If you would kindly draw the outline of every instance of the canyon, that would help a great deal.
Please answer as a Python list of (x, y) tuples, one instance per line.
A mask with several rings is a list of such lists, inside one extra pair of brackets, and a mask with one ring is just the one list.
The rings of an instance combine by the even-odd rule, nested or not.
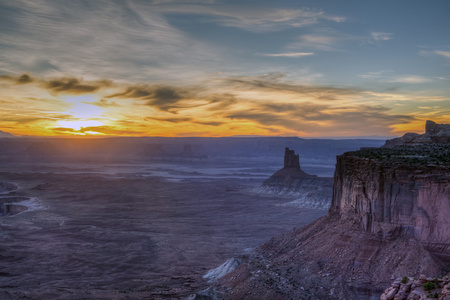
[[(447, 125), (433, 127), (446, 129), (431, 131), (433, 123), (427, 122), (427, 133), (416, 137), (440, 137), (432, 143), (409, 143), (408, 134), (394, 143), (387, 141), (383, 148), (364, 148), (337, 156), (332, 201), (327, 215), (308, 225), (272, 239), (248, 253), (239, 257), (240, 265), (198, 295), (215, 299), (379, 299), (393, 280), (407, 276), (418, 278), (422, 276), (435, 277), (450, 275), (450, 146), (447, 142), (446, 133)], [(399, 289), (392, 291), (387, 299), (393, 299)], [(442, 295), (435, 294), (442, 299), (447, 299), (443, 289)]]

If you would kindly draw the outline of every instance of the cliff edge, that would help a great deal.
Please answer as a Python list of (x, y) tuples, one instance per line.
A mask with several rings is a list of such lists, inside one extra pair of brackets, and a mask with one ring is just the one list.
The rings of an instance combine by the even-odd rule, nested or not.
[[(328, 214), (309, 225), (272, 239), (252, 252), (240, 257), (241, 265), (220, 279), (218, 283), (202, 295), (206, 297), (230, 299), (377, 299), (394, 278), (407, 276), (418, 277), (422, 274), (432, 277), (446, 276), (450, 270), (450, 144), (441, 139), (439, 143), (400, 143), (391, 147), (373, 148), (350, 152), (337, 157), (332, 203)], [(447, 126), (438, 126), (439, 132)]]
[(384, 147), (390, 148), (402, 145), (407, 145), (414, 146), (412, 145), (435, 144), (450, 144), (450, 124), (438, 124), (430, 120), (427, 120), (425, 126), (425, 133), (421, 134), (415, 133), (407, 133), (403, 136), (398, 138), (391, 139), (386, 141)]
[(421, 145), (419, 146), (404, 146), (400, 148), (388, 149), (372, 149), (346, 153), (337, 158), (332, 203), (329, 211), (338, 213), (341, 219), (357, 222), (365, 232), (369, 232), (384, 239), (394, 239), (400, 235), (416, 238), (429, 251), (450, 260), (450, 145)]

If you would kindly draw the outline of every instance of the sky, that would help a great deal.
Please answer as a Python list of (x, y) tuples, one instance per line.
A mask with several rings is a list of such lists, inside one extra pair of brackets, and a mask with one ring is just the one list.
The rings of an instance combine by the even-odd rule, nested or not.
[(0, 0), (0, 130), (20, 136), (205, 136), (212, 137), (244, 135), (319, 137), (398, 136), (407, 132), (423, 132), (426, 119), (439, 123), (450, 123), (450, 0), (393, 0), (364, 1), (310, 0), (306, 1), (224, 0)]

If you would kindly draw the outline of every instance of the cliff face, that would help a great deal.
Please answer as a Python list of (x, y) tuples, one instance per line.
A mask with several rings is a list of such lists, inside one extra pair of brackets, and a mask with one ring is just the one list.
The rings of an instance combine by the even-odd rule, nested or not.
[[(232, 272), (225, 276), (214, 287), (215, 291), (227, 299), (377, 299), (388, 285), (390, 279), (406, 276), (417, 277), (421, 274), (434, 277), (447, 274), (450, 269), (450, 144), (443, 139), (443, 143), (429, 142), (427, 135), (440, 138), (447, 136), (447, 125), (428, 122), (427, 132), (410, 142), (409, 138), (399, 138), (388, 147), (363, 149), (338, 156), (334, 178), (333, 197), (328, 214), (309, 225), (273, 239), (255, 249), (253, 254), (242, 258), (242, 264)], [(394, 288), (386, 290), (386, 299), (407, 299), (403, 297), (390, 297), (398, 290)], [(427, 138), (425, 142), (420, 142), (422, 137)]]
[(392, 239), (400, 235), (404, 235), (414, 237), (422, 243), (427, 250), (450, 258), (450, 167), (433, 165), (413, 166), (402, 164), (391, 164), (381, 161), (358, 156), (353, 153), (347, 153), (338, 157), (334, 180), (333, 198), (330, 212), (338, 212), (342, 219), (348, 219), (358, 222), (364, 230), (384, 238)]

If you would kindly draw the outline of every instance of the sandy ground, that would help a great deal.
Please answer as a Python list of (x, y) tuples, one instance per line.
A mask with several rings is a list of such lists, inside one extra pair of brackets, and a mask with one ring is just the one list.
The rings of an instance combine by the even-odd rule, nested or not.
[(289, 207), (281, 205), (291, 200), (271, 196), (259, 197), (251, 191), (263, 182), (256, 178), (246, 180), (241, 178), (202, 178), (185, 176), (182, 180), (169, 180), (165, 178), (139, 175), (131, 169), (122, 174), (98, 174), (86, 166), (81, 173), (78, 167), (72, 173), (69, 165), (62, 168), (10, 166), (1, 169), (0, 181), (17, 183), (21, 188), (7, 195), (36, 199), (30, 210), (11, 216), (0, 217), (0, 299), (173, 299), (184, 298), (208, 285), (202, 277), (207, 271), (220, 265), (228, 259), (277, 235), (306, 224), (326, 214), (326, 210)]

